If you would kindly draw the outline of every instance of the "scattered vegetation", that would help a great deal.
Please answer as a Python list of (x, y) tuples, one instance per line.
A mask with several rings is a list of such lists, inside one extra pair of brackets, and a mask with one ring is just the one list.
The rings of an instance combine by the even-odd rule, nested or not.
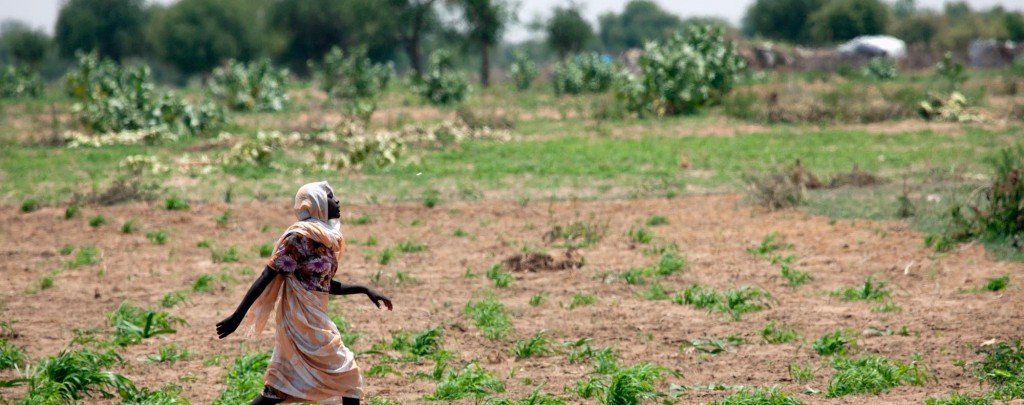
[(160, 347), (157, 354), (143, 357), (140, 360), (146, 363), (168, 363), (169, 365), (173, 365), (177, 362), (187, 359), (192, 354), (176, 344), (167, 344)]
[(780, 268), (780, 273), (787, 281), (790, 286), (795, 287), (802, 285), (811, 280), (810, 273), (794, 269), (787, 265), (782, 265)]
[(480, 399), (488, 395), (504, 392), (504, 385), (492, 374), (484, 369), (474, 362), (459, 370), (450, 370), (436, 386), (434, 393), (427, 395), (425, 399), (436, 401), (454, 401), (467, 398)]
[(433, 52), (430, 57), (428, 70), (424, 76), (414, 81), (413, 90), (429, 103), (436, 105), (444, 105), (459, 104), (468, 96), (471, 89), (469, 84), (463, 76), (454, 69), (453, 54), (449, 51), (440, 49)]
[(556, 63), (553, 71), (552, 84), (556, 95), (568, 94), (575, 95), (587, 92), (600, 93), (607, 91), (611, 86), (616, 71), (610, 60), (604, 60), (597, 52), (591, 52), (576, 55), (563, 62)]
[(780, 390), (776, 387), (767, 388), (745, 389), (737, 392), (719, 401), (713, 402), (712, 405), (801, 405), (805, 403), (796, 398)]
[(0, 370), (19, 368), (23, 368), (27, 363), (27, 356), (25, 353), (23, 348), (17, 346), (5, 339), (0, 338)]
[(539, 72), (536, 64), (526, 53), (521, 50), (517, 50), (513, 52), (513, 60), (509, 68), (509, 75), (516, 89), (521, 91), (529, 89), (533, 81)]
[(165, 209), (174, 211), (187, 210), (189, 209), (189, 205), (187, 201), (179, 197), (170, 197), (165, 200)]
[(532, 296), (528, 302), (530, 306), (537, 306), (541, 304), (547, 297), (548, 293), (545, 291), (540, 291)]
[(167, 230), (160, 230), (152, 231), (146, 233), (146, 238), (152, 243), (158, 245), (165, 245), (168, 237)]
[(591, 305), (597, 302), (597, 299), (596, 295), (591, 295), (585, 294), (581, 292), (576, 292), (573, 296), (567, 308), (571, 310), (577, 307), (587, 305)]
[(720, 312), (730, 315), (733, 320), (740, 320), (743, 314), (760, 311), (768, 305), (771, 295), (765, 291), (752, 287), (744, 287), (736, 289), (730, 289), (721, 294), (717, 293), (713, 288), (697, 284), (688, 286), (681, 292), (672, 297), (673, 302), (680, 305), (686, 304), (701, 309)]
[(180, 291), (173, 291), (171, 292), (165, 293), (161, 300), (161, 306), (165, 308), (171, 308), (179, 304), (188, 302), (188, 296), (184, 293)]
[(1024, 398), (1024, 346), (1019, 340), (1012, 343), (1000, 342), (993, 345), (980, 347), (975, 353), (985, 356), (979, 361), (971, 364), (968, 368), (980, 382), (986, 383), (993, 387), (992, 396), (999, 400), (1006, 401)]
[(97, 215), (91, 218), (90, 218), (88, 222), (90, 226), (91, 227), (95, 228), (100, 226), (106, 223), (106, 218), (102, 215)]
[(495, 264), (489, 268), (486, 272), (486, 276), (488, 280), (494, 281), (496, 287), (501, 288), (505, 288), (509, 286), (513, 280), (513, 276), (509, 273), (502, 270), (503, 266), (502, 264)]
[(879, 394), (892, 388), (906, 384), (917, 385), (924, 385), (931, 377), (927, 371), (917, 364), (917, 358), (908, 365), (880, 356), (864, 356), (854, 359), (849, 359), (841, 356), (832, 359), (832, 367), (837, 371), (829, 380), (825, 397), (832, 398), (848, 395), (865, 394)]
[(281, 111), (289, 101), (285, 86), (288, 81), (288, 69), (277, 69), (273, 68), (269, 59), (248, 63), (243, 63), (232, 59), (227, 62), (225, 66), (214, 69), (211, 76), (208, 89), (211, 96), (223, 105), (233, 110), (242, 111)]
[(239, 253), (235, 247), (231, 245), (231, 247), (222, 250), (218, 249), (211, 249), (211, 258), (214, 263), (219, 263), (238, 262), (240, 259)]
[(255, 353), (235, 358), (233, 366), (225, 375), (222, 381), (226, 387), (212, 404), (216, 405), (232, 405), (249, 402), (263, 390), (264, 384), (263, 378), (271, 356), (271, 352)]

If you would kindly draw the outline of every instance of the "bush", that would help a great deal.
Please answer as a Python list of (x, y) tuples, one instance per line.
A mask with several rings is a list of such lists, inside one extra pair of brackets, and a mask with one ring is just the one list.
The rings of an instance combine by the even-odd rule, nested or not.
[(232, 59), (227, 62), (226, 66), (214, 69), (209, 86), (209, 93), (223, 105), (233, 110), (242, 111), (281, 111), (289, 100), (285, 90), (289, 74), (287, 69), (277, 69), (273, 68), (269, 59), (250, 63), (242, 63)]
[(553, 75), (553, 87), (556, 95), (567, 94), (575, 95), (588, 92), (600, 93), (608, 90), (612, 83), (615, 75), (615, 69), (611, 61), (605, 60), (596, 52), (577, 54), (564, 63), (559, 62), (555, 65)]
[(377, 107), (377, 100), (384, 91), (394, 74), (393, 64), (380, 64), (374, 63), (368, 58), (366, 49), (361, 47), (354, 50), (347, 55), (338, 47), (334, 47), (324, 57), (322, 63), (309, 62), (310, 67), (321, 87), (330, 97), (343, 101), (346, 109), (349, 114), (368, 120)]
[(85, 128), (95, 133), (128, 132), (137, 131), (140, 135), (128, 138), (142, 137), (147, 140), (157, 140), (163, 132), (178, 135), (197, 135), (211, 132), (227, 123), (223, 110), (210, 102), (197, 105), (189, 104), (173, 93), (158, 93), (150, 80), (150, 71), (148, 67), (122, 67), (109, 60), (101, 59), (94, 53), (84, 54), (79, 52), (76, 64), (64, 77), (67, 93), (78, 102), (71, 108)]
[(454, 55), (449, 51), (443, 49), (435, 51), (431, 54), (427, 73), (420, 78), (414, 79), (413, 90), (429, 103), (436, 105), (444, 105), (459, 104), (467, 97), (471, 90), (470, 86), (466, 79), (454, 69), (453, 62)]
[(513, 61), (509, 70), (509, 75), (517, 90), (527, 90), (538, 73), (538, 69), (536, 64), (526, 53), (521, 50), (516, 50), (513, 54)]
[(941, 251), (950, 249), (957, 243), (979, 238), (988, 241), (1002, 241), (1020, 236), (1024, 231), (1024, 207), (1021, 203), (1024, 199), (1024, 146), (1018, 146), (1002, 150), (992, 162), (994, 170), (992, 183), (973, 194), (976, 198), (965, 207), (959, 204), (952, 207), (948, 215), (947, 229), (940, 235), (929, 235), (925, 244)]
[(642, 116), (649, 114), (660, 116), (692, 113), (707, 105), (717, 103), (732, 89), (734, 82), (746, 65), (737, 52), (735, 42), (725, 40), (722, 28), (705, 25), (690, 25), (685, 32), (676, 34), (664, 43), (650, 42), (645, 48), (646, 52), (639, 60), (641, 72), (640, 78), (625, 73), (617, 78), (615, 88), (616, 97), (623, 101), (629, 110)]
[(38, 74), (31, 71), (26, 68), (19, 68), (11, 65), (0, 68), (0, 99), (36, 98), (42, 95), (43, 91), (43, 83)]
[(863, 69), (863, 74), (866, 78), (878, 81), (890, 81), (895, 79), (898, 75), (898, 69), (894, 60), (886, 57), (875, 57), (866, 64)]

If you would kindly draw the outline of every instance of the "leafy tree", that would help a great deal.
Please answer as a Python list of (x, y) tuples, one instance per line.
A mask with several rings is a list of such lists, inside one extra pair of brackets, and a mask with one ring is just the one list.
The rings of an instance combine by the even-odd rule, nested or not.
[(306, 72), (308, 60), (319, 60), (332, 48), (336, 46), (350, 50), (356, 46), (365, 46), (371, 59), (380, 60), (391, 56), (395, 45), (394, 34), (396, 21), (388, 7), (381, 7), (377, 0), (275, 0), (270, 9), (271, 25), (279, 30), (284, 38), (284, 46), (279, 58), (299, 72)]
[(1009, 12), (1003, 15), (1002, 23), (1007, 34), (1007, 39), (1015, 41), (1020, 41), (1024, 40), (1024, 13), (1013, 13)]
[(229, 59), (251, 60), (259, 56), (265, 45), (264, 39), (261, 35), (263, 28), (259, 18), (258, 8), (243, 0), (183, 0), (154, 15), (155, 19), (153, 38), (160, 58), (176, 67), (182, 72), (188, 74), (207, 72)]
[(465, 35), (469, 42), (479, 47), (481, 54), (480, 78), (482, 86), (487, 87), (490, 82), (490, 49), (499, 42), (508, 24), (515, 21), (515, 13), (514, 4), (508, 0), (450, 0), (462, 12), (462, 21), (465, 25)]
[(583, 46), (594, 37), (593, 30), (589, 22), (584, 19), (578, 4), (571, 3), (565, 7), (559, 6), (554, 8), (552, 17), (548, 20), (545, 28), (548, 45), (558, 53), (560, 60), (564, 60), (569, 53), (576, 53), (582, 50)]
[(36, 69), (47, 54), (52, 42), (45, 32), (33, 29), (23, 22), (11, 20), (0, 23), (0, 48), (17, 62)]
[(679, 17), (663, 9), (655, 2), (648, 0), (631, 0), (625, 7), (621, 14), (607, 13), (599, 17), (599, 34), (602, 44), (606, 50), (616, 52), (631, 48), (642, 48), (646, 41), (657, 41), (669, 38), (681, 28), (683, 24)]
[(810, 16), (817, 11), (825, 4), (825, 0), (758, 0), (748, 8), (743, 19), (744, 32), (748, 35), (757, 35), (769, 38), (795, 42), (807, 42), (811, 36), (809, 28)]
[(412, 68), (417, 76), (422, 76), (423, 72), (421, 46), (424, 36), (437, 29), (440, 25), (435, 6), (436, 0), (387, 0), (393, 17), (398, 21), (395, 33), (398, 41), (400, 42), (408, 57)]
[(833, 0), (810, 16), (812, 38), (819, 42), (841, 41), (848, 40), (863, 35), (873, 35), (885, 33), (889, 18), (889, 7), (880, 0)]
[(942, 27), (942, 17), (932, 12), (918, 12), (906, 18), (897, 19), (892, 28), (892, 34), (910, 44), (917, 43), (931, 43)]
[(55, 36), (61, 55), (71, 57), (79, 50), (89, 51), (94, 50), (117, 61), (139, 52), (145, 44), (143, 30), (147, 17), (147, 11), (143, 0), (68, 0), (63, 2), (56, 21)]
[(910, 17), (915, 14), (916, 10), (916, 0), (897, 0), (893, 5), (893, 16), (898, 19), (904, 19)]

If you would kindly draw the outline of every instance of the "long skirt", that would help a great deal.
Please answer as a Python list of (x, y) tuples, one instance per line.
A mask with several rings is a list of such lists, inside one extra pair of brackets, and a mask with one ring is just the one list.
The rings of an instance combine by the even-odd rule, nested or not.
[(327, 311), (329, 293), (306, 290), (295, 277), (278, 277), (284, 279), (276, 315), (275, 347), (265, 377), (266, 386), (281, 396), (285, 403), (341, 404), (343, 398), (362, 398), (362, 378), (353, 354), (342, 342), (340, 331), (330, 319)]

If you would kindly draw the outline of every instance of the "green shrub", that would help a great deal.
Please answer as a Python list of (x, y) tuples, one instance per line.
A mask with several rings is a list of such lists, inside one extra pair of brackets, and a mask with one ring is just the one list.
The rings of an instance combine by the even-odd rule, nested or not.
[(192, 289), (193, 292), (201, 293), (212, 292), (213, 290), (212, 282), (214, 281), (214, 277), (208, 274), (204, 274), (199, 276), (193, 284)]
[(211, 257), (213, 262), (216, 263), (237, 262), (241, 259), (237, 250), (234, 246), (228, 248), (223, 250), (213, 249), (211, 251)]
[(288, 82), (289, 74), (287, 69), (274, 69), (269, 59), (248, 63), (242, 63), (232, 59), (227, 62), (226, 66), (216, 68), (212, 73), (208, 90), (212, 97), (228, 108), (239, 111), (281, 111), (289, 101), (285, 88)]
[(411, 335), (407, 332), (402, 332), (392, 335), (392, 348), (404, 353), (407, 357), (416, 359), (433, 355), (442, 350), (441, 344), (442, 330), (440, 327), (431, 327), (415, 335)]
[(489, 340), (498, 340), (504, 338), (510, 331), (512, 327), (511, 321), (509, 316), (505, 311), (504, 305), (492, 297), (490, 297), (478, 302), (472, 301), (468, 301), (464, 308), (464, 312), (473, 319), (474, 323)]
[(273, 245), (269, 243), (265, 243), (259, 246), (258, 246), (256, 250), (261, 258), (266, 258), (270, 257), (273, 253)]
[(711, 403), (711, 405), (801, 405), (805, 403), (790, 395), (780, 390), (776, 387), (772, 387), (767, 389), (763, 388), (749, 389), (745, 389), (737, 392), (719, 401)]
[(980, 347), (975, 353), (985, 356), (979, 361), (972, 364), (968, 367), (979, 381), (990, 384), (993, 388), (993, 393), (996, 398), (1003, 400), (1017, 399), (1024, 398), (1024, 346), (1019, 340), (1012, 343), (1001, 342), (993, 345)]
[(844, 329), (840, 329), (829, 333), (827, 333), (812, 343), (812, 347), (816, 353), (822, 356), (834, 355), (845, 355), (852, 347), (856, 346), (856, 336), (851, 332)]
[(556, 95), (568, 94), (575, 95), (589, 92), (594, 93), (600, 93), (608, 90), (612, 83), (615, 73), (615, 66), (609, 61), (603, 60), (601, 56), (595, 52), (577, 54), (564, 63), (560, 62), (556, 64), (554, 68), (552, 81)]
[(179, 197), (170, 197), (165, 200), (165, 210), (187, 210), (190, 208), (189, 203), (185, 200)]
[(137, 133), (145, 140), (159, 139), (165, 132), (177, 135), (195, 135), (212, 132), (225, 124), (226, 120), (223, 110), (211, 103), (189, 104), (173, 93), (159, 93), (150, 79), (150, 71), (147, 66), (133, 67), (122, 67), (107, 59), (102, 59), (95, 53), (78, 53), (75, 64), (65, 76), (65, 84), (68, 94), (77, 101), (72, 110), (86, 129), (98, 133), (143, 131)]
[(39, 202), (35, 199), (29, 199), (24, 201), (23, 201), (20, 208), (21, 212), (27, 213), (35, 211), (39, 208)]
[(811, 278), (809, 273), (794, 269), (787, 265), (781, 265), (780, 272), (783, 278), (785, 278), (790, 286), (795, 287), (802, 285), (809, 281)]
[(864, 356), (856, 359), (848, 359), (844, 357), (837, 357), (832, 360), (832, 367), (837, 370), (828, 383), (826, 398), (832, 398), (854, 394), (879, 394), (885, 392), (894, 387), (906, 384), (917, 385), (923, 385), (931, 378), (925, 369), (921, 368), (915, 360), (909, 365), (880, 356)]
[(121, 304), (117, 310), (108, 316), (115, 330), (113, 342), (118, 345), (123, 346), (140, 343), (144, 339), (163, 334), (176, 333), (175, 325), (188, 325), (184, 319), (165, 312), (161, 312), (135, 307), (126, 302)]
[(427, 73), (413, 82), (413, 90), (429, 103), (436, 105), (444, 105), (459, 104), (468, 96), (471, 89), (466, 79), (453, 66), (454, 56), (450, 51), (441, 49), (433, 52), (430, 57)]
[(67, 221), (75, 217), (78, 213), (80, 209), (78, 205), (71, 205), (66, 208), (64, 217)]
[(349, 115), (360, 117), (364, 121), (368, 120), (377, 107), (377, 101), (385, 90), (390, 80), (394, 75), (394, 69), (392, 64), (380, 64), (374, 63), (368, 58), (366, 48), (360, 47), (355, 49), (347, 55), (339, 47), (333, 47), (324, 57), (322, 63), (315, 63), (310, 61), (309, 65), (321, 87), (330, 97), (344, 101), (344, 107)]
[(707, 25), (692, 24), (684, 32), (676, 34), (663, 43), (649, 41), (639, 61), (641, 72), (639, 78), (623, 73), (616, 78), (615, 89), (616, 97), (624, 103), (627, 109), (642, 116), (647, 115), (663, 116), (693, 113), (704, 106), (717, 103), (730, 92), (737, 77), (745, 68), (745, 63), (737, 53), (735, 43), (725, 39), (723, 28)]
[(653, 241), (654, 237), (654, 234), (645, 228), (639, 227), (641, 228), (631, 228), (628, 233), (629, 238), (633, 242), (643, 244), (647, 244)]
[(654, 226), (667, 225), (669, 222), (667, 218), (659, 215), (656, 215), (649, 218), (645, 223), (649, 226)]
[(521, 50), (517, 50), (513, 52), (513, 60), (509, 70), (509, 76), (512, 80), (516, 89), (521, 91), (529, 88), (538, 73), (537, 65), (526, 53)]
[(26, 68), (21, 68), (10, 65), (0, 67), (0, 100), (5, 99), (35, 98), (40, 97), (43, 93), (43, 82), (38, 73), (33, 72)]
[(90, 218), (88, 222), (91, 227), (97, 227), (102, 225), (106, 223), (106, 218), (102, 215), (97, 215), (91, 218)]
[(545, 291), (541, 291), (530, 297), (529, 304), (531, 306), (537, 306), (541, 304), (546, 298), (548, 294)]
[(872, 80), (881, 81), (893, 81), (898, 75), (898, 69), (894, 60), (886, 57), (874, 57), (864, 67), (862, 72), (865, 77)]
[(270, 351), (247, 355), (235, 358), (233, 366), (225, 375), (222, 381), (226, 386), (213, 403), (215, 405), (235, 405), (249, 402), (264, 389), (264, 376), (271, 355)]
[(594, 295), (590, 295), (578, 292), (573, 295), (567, 308), (571, 310), (577, 307), (587, 305), (591, 305), (597, 302), (597, 297)]
[(130, 219), (122, 224), (121, 231), (122, 233), (127, 234), (133, 233), (135, 229), (136, 225), (136, 220), (132, 219)]

